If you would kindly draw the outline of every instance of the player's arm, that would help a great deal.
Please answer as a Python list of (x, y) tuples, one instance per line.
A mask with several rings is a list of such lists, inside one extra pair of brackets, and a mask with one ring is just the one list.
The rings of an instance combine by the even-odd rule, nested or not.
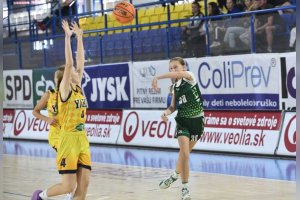
[(73, 22), (72, 25), (72, 29), (76, 35), (77, 41), (77, 53), (76, 58), (77, 68), (76, 70), (79, 76), (78, 84), (80, 87), (81, 83), (84, 69), (84, 59), (85, 61), (84, 54), (83, 37), (83, 32), (78, 26), (76, 22)]
[(47, 105), (48, 100), (50, 95), (49, 96), (49, 92), (45, 92), (37, 104), (34, 108), (32, 114), (37, 118), (41, 120), (43, 120), (49, 123), (50, 124), (54, 124), (56, 123), (55, 119), (53, 119), (42, 114), (41, 115), (41, 110), (45, 108)]
[(168, 72), (164, 74), (154, 77), (152, 81), (152, 88), (153, 86), (154, 90), (158, 90), (158, 86), (157, 81), (161, 79), (171, 78), (172, 79), (178, 79), (176, 80), (183, 78), (188, 79), (186, 80), (191, 80), (192, 78), (191, 74), (186, 71), (180, 71), (178, 72)]
[(173, 113), (176, 109), (175, 95), (173, 92), (171, 103), (169, 107), (162, 113), (161, 117), (163, 121), (168, 121), (168, 116)]
[(71, 76), (73, 64), (73, 60), (71, 47), (70, 40), (71, 37), (73, 32), (70, 29), (67, 21), (63, 20), (62, 25), (63, 28), (65, 32), (65, 59), (66, 63), (65, 64), (65, 68), (62, 80), (60, 84), (59, 88), (61, 95), (62, 100), (65, 101), (68, 97), (71, 90), (70, 83), (71, 85)]

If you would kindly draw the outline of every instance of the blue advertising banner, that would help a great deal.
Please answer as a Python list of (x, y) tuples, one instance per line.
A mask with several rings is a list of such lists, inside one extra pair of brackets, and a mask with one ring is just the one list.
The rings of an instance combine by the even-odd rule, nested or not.
[(130, 86), (129, 67), (128, 63), (121, 63), (123, 64), (118, 64), (95, 66), (86, 68), (83, 76), (82, 85), (81, 85), (87, 99), (89, 109), (112, 108), (130, 108), (130, 98), (131, 100), (130, 91)]

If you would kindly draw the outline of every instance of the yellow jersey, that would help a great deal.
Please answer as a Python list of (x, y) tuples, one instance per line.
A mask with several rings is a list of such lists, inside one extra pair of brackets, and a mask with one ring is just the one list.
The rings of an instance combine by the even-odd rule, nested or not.
[(60, 125), (61, 125), (61, 130), (71, 132), (82, 131), (84, 130), (84, 126), (86, 119), (86, 114), (87, 104), (86, 99), (82, 92), (82, 89), (77, 85), (76, 85), (74, 90), (74, 86), (72, 86), (72, 89), (66, 101), (62, 101), (61, 99), (60, 92), (59, 93), (58, 108)]
[[(50, 90), (48, 91), (50, 96), (49, 95), (49, 99), (48, 99), (46, 108), (48, 112), (48, 116), (51, 118), (55, 118), (58, 122), (58, 124), (59, 124), (58, 117), (58, 104), (57, 99), (58, 95), (56, 90)], [(53, 129), (57, 129), (61, 128), (58, 126), (60, 125), (54, 125), (56, 126), (50, 125), (50, 132), (52, 128)]]

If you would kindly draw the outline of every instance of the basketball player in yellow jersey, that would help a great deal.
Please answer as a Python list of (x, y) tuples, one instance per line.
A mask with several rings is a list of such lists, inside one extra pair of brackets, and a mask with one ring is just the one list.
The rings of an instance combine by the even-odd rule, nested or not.
[[(32, 197), (32, 200), (44, 200), (54, 196), (70, 193), (77, 186), (73, 199), (76, 200), (83, 200), (85, 199), (89, 182), (91, 167), (91, 163), (89, 143), (84, 128), (87, 104), (84, 96), (80, 87), (84, 68), (84, 53), (82, 37), (82, 31), (76, 23), (72, 23), (72, 30), (70, 30), (68, 23), (63, 21), (62, 26), (65, 32), (65, 58), (66, 60), (65, 67), (60, 69), (55, 72), (55, 76), (58, 81), (58, 109), (60, 126), (60, 137), (58, 143), (58, 149), (56, 161), (59, 173), (62, 174), (62, 182), (55, 185), (43, 191), (39, 190), (35, 191)], [(76, 71), (73, 66), (73, 62), (70, 39), (74, 31), (77, 38), (77, 55), (76, 60), (77, 66)]]
[[(40, 100), (35, 107), (33, 111), (33, 115), (37, 118), (45, 121), (50, 125), (50, 129), (48, 135), (48, 142), (53, 149), (57, 152), (57, 148), (60, 135), (60, 126), (58, 122), (58, 103), (57, 99), (58, 95), (57, 90), (52, 89), (44, 93)], [(68, 193), (70, 194), (67, 194), (64, 200), (72, 200), (73, 193)], [(40, 113), (41, 110), (45, 108), (45, 106), (48, 112), (48, 116), (46, 116)], [(57, 86), (57, 81), (55, 78), (55, 83)]]
[[(57, 151), (57, 143), (58, 145), (60, 127), (58, 123), (57, 116), (57, 108), (58, 110), (57, 103), (57, 95), (58, 97), (57, 91), (52, 89), (44, 93), (40, 100), (35, 107), (32, 113), (37, 118), (46, 121), (50, 126), (50, 128), (48, 136), (48, 141), (51, 147), (56, 151)], [(48, 117), (40, 113), (41, 110), (45, 108), (45, 106), (48, 112)]]

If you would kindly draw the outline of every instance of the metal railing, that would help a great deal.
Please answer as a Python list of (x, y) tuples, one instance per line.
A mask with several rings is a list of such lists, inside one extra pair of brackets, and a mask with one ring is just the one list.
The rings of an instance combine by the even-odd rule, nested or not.
[[(170, 58), (170, 32), (171, 24), (175, 23), (190, 22), (192, 19), (186, 19), (170, 20), (170, 6), (171, 5), (167, 4), (167, 21), (162, 22), (158, 22), (143, 24), (139, 24), (137, 15), (136, 20), (136, 24), (127, 26), (107, 28), (107, 16), (105, 13), (112, 11), (112, 9), (103, 10), (86, 13), (82, 13), (72, 16), (74, 20), (78, 20), (81, 16), (90, 16), (94, 14), (100, 13), (105, 16), (105, 27), (104, 29), (84, 31), (84, 34), (98, 33), (99, 49), (101, 49), (99, 56), (100, 58), (100, 63), (104, 63), (103, 50), (103, 35), (106, 35), (108, 31), (111, 31), (127, 29), (131, 29), (130, 37), (131, 53), (129, 62), (135, 60), (133, 51), (134, 47), (134, 39), (133, 34), (134, 30), (137, 31), (144, 27), (148, 27), (160, 25), (167, 25), (165, 33), (166, 41), (166, 59)], [(254, 20), (256, 14), (260, 14), (276, 12), (280, 10), (286, 10), (291, 9), (296, 10), (296, 6), (292, 5), (293, 6), (288, 6), (270, 9), (239, 13), (222, 15), (214, 16), (207, 16), (199, 18), (199, 20), (205, 20), (206, 33), (205, 34), (207, 39), (206, 46), (206, 56), (211, 56), (211, 51), (210, 44), (208, 40), (210, 37), (208, 29), (208, 24), (209, 20), (222, 20), (225, 18), (229, 18), (241, 16), (250, 16), (251, 43), (251, 54), (256, 52), (255, 38), (254, 29)], [(32, 34), (30, 34), (30, 39), (19, 39), (15, 30), (15, 35), (14, 42), (17, 46), (18, 51), (17, 51), (19, 62), (19, 68), (23, 68), (22, 61), (22, 50), (21, 45), (25, 42), (30, 42), (48, 40), (54, 40), (65, 37), (63, 33), (57, 34), (53, 34), (49, 35), (48, 31), (43, 35), (39, 35), (37, 31), (33, 30)], [(136, 9), (157, 4), (161, 4), (161, 2), (154, 2), (145, 4), (135, 5)], [(44, 67), (48, 67), (47, 58), (47, 50), (45, 47), (43, 50), (44, 61), (43, 63)], [(60, 22), (62, 20), (62, 16), (52, 18), (52, 23), (58, 21)], [(174, 1), (165, 1), (169, 3)]]

